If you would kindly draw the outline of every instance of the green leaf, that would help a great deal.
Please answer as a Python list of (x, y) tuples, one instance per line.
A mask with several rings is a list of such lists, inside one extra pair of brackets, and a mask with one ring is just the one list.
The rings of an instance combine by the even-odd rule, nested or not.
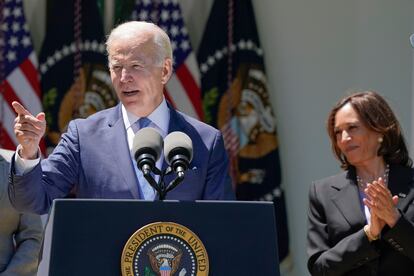
[(213, 114), (211, 114), (211, 107), (213, 107), (217, 105), (218, 104), (217, 101), (219, 94), (218, 88), (216, 87), (214, 87), (208, 91), (204, 93), (203, 101), (202, 102), (204, 113), (204, 121), (209, 124), (212, 123), (213, 119)]

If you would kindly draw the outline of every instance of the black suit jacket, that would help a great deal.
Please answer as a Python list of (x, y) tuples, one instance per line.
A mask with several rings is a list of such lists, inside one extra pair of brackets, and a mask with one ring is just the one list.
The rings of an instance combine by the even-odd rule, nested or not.
[(398, 208), (402, 215), (395, 226), (391, 229), (387, 226), (383, 229), (380, 239), (370, 243), (363, 230), (364, 225), (367, 224), (359, 199), (359, 195), (354, 169), (312, 183), (309, 194), (308, 231), (307, 242), (308, 268), (312, 275), (395, 275), (414, 275), (414, 169), (395, 165), (390, 166), (388, 186), (392, 194), (399, 196)]

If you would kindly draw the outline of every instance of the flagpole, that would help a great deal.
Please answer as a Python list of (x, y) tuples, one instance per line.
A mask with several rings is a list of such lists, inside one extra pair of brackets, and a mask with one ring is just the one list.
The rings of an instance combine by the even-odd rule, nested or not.
[(105, 0), (104, 3), (104, 30), (106, 34), (110, 34), (109, 33), (112, 28), (114, 24), (114, 18), (115, 4), (115, 0)]

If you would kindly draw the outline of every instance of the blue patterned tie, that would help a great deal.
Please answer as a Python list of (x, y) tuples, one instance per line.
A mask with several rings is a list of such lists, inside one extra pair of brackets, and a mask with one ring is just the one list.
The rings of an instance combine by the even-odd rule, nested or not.
[(141, 117), (141, 118), (137, 120), (134, 124), (132, 124), (131, 128), (133, 129), (134, 133), (135, 133), (141, 129), (147, 127), (148, 127), (151, 122), (151, 120), (146, 117)]
[[(144, 199), (149, 200), (153, 200), (155, 196), (155, 192), (154, 190), (144, 177), (142, 172), (140, 170), (136, 169), (136, 171), (139, 183), (140, 188)], [(151, 122), (151, 120), (146, 117), (142, 117), (134, 123), (131, 127), (135, 133), (141, 129), (149, 126)]]

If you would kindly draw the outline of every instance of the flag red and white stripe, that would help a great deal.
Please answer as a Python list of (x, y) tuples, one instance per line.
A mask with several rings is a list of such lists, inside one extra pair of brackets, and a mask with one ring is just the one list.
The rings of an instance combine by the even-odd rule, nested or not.
[[(2, 4), (0, 22), (1, 20), (0, 52), (1, 50), (0, 61), (1, 90), (0, 97), (0, 147), (14, 150), (18, 143), (14, 133), (14, 120), (16, 116), (11, 104), (13, 101), (17, 101), (24, 105), (26, 109), (35, 115), (42, 111), (40, 83), (37, 69), (38, 65), (37, 59), (32, 44), (28, 27), (26, 23), (22, 2), (21, 0), (9, 0)], [(41, 146), (43, 152), (44, 147)]]
[(200, 85), (200, 79), (199, 68), (197, 64), (196, 58), (192, 49), (179, 5), (178, 1), (159, 1), (137, 0), (132, 16), (132, 20), (152, 21), (163, 29), (170, 37), (173, 50), (174, 62), (174, 72), (166, 86), (165, 95), (168, 101), (177, 109), (197, 119), (202, 120), (203, 118), (202, 100)]

